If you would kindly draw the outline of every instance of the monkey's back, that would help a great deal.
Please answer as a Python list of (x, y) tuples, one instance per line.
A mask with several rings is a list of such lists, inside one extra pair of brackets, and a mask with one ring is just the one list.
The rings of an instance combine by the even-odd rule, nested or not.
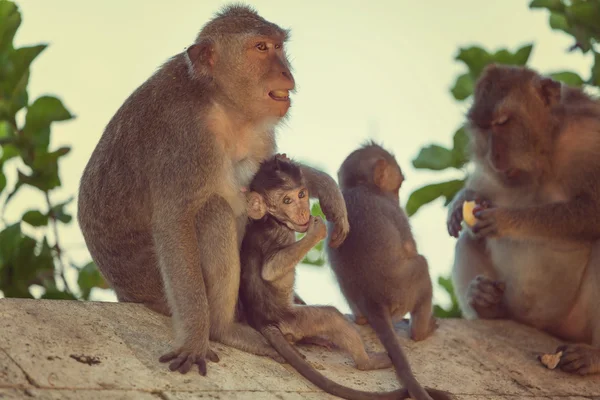
[(341, 289), (345, 296), (354, 301), (357, 296), (367, 296), (370, 300), (380, 304), (387, 304), (391, 306), (398, 293), (410, 288), (411, 284), (422, 277), (414, 274), (423, 275), (428, 273), (426, 263), (422, 271), (416, 271), (412, 268), (401, 268), (406, 260), (414, 255), (407, 252), (406, 246), (415, 246), (407, 217), (394, 199), (374, 192), (368, 188), (360, 186), (355, 188), (343, 190), (343, 194), (347, 207), (349, 223), (351, 228), (347, 237), (340, 247), (336, 249), (328, 248), (328, 254), (332, 268), (336, 274)]
[(241, 278), (239, 295), (249, 324), (256, 329), (284, 320), (293, 316), (291, 312), (293, 290), (295, 277), (295, 270), (278, 280), (271, 282), (265, 281), (262, 277), (262, 270), (269, 257), (274, 254), (282, 248), (295, 242), (294, 232), (276, 222), (268, 217), (263, 220), (250, 222), (248, 226), (242, 243), (240, 255), (241, 267)]

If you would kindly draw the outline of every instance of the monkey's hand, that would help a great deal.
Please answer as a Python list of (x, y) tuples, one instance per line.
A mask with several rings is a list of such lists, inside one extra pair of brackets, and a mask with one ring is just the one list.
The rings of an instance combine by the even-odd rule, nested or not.
[(570, 344), (558, 347), (556, 352), (562, 351), (563, 353), (557, 367), (566, 372), (581, 375), (600, 373), (600, 349), (586, 344)]
[(510, 209), (499, 207), (485, 208), (478, 205), (473, 211), (473, 215), (476, 217), (477, 221), (473, 227), (471, 227), (471, 231), (476, 238), (491, 237), (500, 237), (509, 235), (513, 218), (510, 217)]
[(180, 349), (166, 354), (158, 358), (161, 363), (172, 361), (168, 368), (172, 371), (178, 370), (180, 373), (185, 374), (190, 370), (193, 364), (198, 365), (198, 368), (201, 375), (206, 376), (207, 371), (206, 360), (207, 359), (213, 362), (219, 362), (219, 358), (216, 353), (209, 348), (206, 352), (206, 355), (201, 355), (199, 351), (193, 351), (183, 348)]
[(343, 217), (333, 222), (333, 232), (330, 239), (329, 244), (330, 247), (335, 248), (339, 247), (343, 243), (346, 238), (348, 234), (350, 229), (348, 220), (346, 216)]
[(471, 281), (467, 290), (467, 299), (469, 304), (477, 313), (480, 318), (492, 319), (501, 317), (503, 313), (502, 300), (505, 288), (505, 283), (500, 281), (494, 281), (482, 275), (479, 275)]
[(316, 243), (317, 242), (325, 238), (327, 234), (327, 229), (325, 224), (323, 220), (319, 217), (311, 216), (310, 219), (308, 228), (306, 233), (307, 237), (314, 239)]
[(290, 162), (291, 160), (288, 158), (286, 153), (278, 153), (273, 156), (277, 159), (278, 159)]
[(485, 209), (491, 207), (491, 202), (481, 196), (470, 191), (469, 191), (460, 196), (456, 197), (449, 207), (447, 221), (447, 229), (450, 236), (458, 238), (459, 234), (462, 229), (463, 213), (462, 207), (464, 201), (475, 201), (477, 205)]

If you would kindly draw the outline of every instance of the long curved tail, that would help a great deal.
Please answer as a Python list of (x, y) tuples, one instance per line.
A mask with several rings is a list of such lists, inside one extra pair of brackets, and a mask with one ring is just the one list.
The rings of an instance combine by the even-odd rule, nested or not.
[(326, 392), (339, 397), (350, 400), (371, 400), (375, 399), (386, 400), (399, 400), (409, 398), (408, 390), (402, 389), (389, 392), (369, 392), (357, 390), (344, 386), (333, 381), (323, 375), (316, 370), (306, 361), (302, 357), (285, 338), (277, 326), (270, 325), (261, 329), (261, 332), (284, 359), (298, 371), (303, 376), (308, 380)]
[(450, 400), (454, 398), (447, 392), (431, 389), (425, 389), (416, 379), (412, 371), (409, 363), (402, 349), (395, 332), (389, 311), (386, 307), (379, 305), (373, 305), (369, 310), (367, 317), (370, 324), (377, 334), (389, 355), (395, 368), (397, 377), (406, 389), (415, 400)]

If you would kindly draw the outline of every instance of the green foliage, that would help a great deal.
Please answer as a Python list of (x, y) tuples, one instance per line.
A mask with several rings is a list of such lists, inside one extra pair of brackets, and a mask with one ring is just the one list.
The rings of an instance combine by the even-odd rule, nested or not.
[[(594, 61), (588, 80), (571, 71), (562, 71), (547, 73), (554, 79), (578, 87), (586, 85), (600, 87), (600, 55), (596, 49), (600, 38), (600, 0), (533, 0), (528, 7), (535, 9), (546, 9), (549, 13), (549, 24), (552, 29), (563, 31), (575, 38), (575, 45), (568, 50), (572, 51), (578, 49), (584, 53), (592, 52)], [(467, 150), (468, 144), (468, 136), (463, 126), (454, 133), (453, 149), (448, 149), (436, 144), (426, 145), (412, 162), (415, 168), (436, 171), (451, 169), (462, 170), (462, 178), (439, 183), (429, 184), (417, 189), (410, 195), (406, 207), (408, 215), (414, 215), (421, 207), (441, 197), (445, 198), (444, 204), (448, 205), (457, 192), (463, 188), (468, 176), (467, 169), (469, 163)], [(499, 64), (525, 66), (533, 49), (533, 44), (528, 44), (512, 52), (506, 49), (490, 52), (478, 46), (460, 49), (455, 59), (464, 64), (466, 71), (458, 76), (450, 92), (455, 99), (460, 102), (468, 100), (472, 97), (475, 83), (487, 65), (494, 63)], [(439, 277), (438, 283), (450, 294), (452, 304), (449, 311), (435, 305), (435, 314), (440, 317), (459, 317), (460, 313), (450, 278)]]
[[(33, 297), (30, 286), (39, 285), (45, 289), (42, 298), (55, 299), (88, 299), (93, 287), (107, 287), (94, 264), (90, 263), (80, 269), (73, 266), (79, 273), (79, 293), (72, 291), (65, 278), (66, 268), (64, 261), (66, 254), (59, 244), (58, 223), (69, 224), (73, 218), (64, 209), (74, 198), (55, 204), (51, 202), (51, 191), (61, 186), (59, 174), (59, 160), (70, 152), (70, 148), (66, 147), (50, 150), (51, 129), (54, 123), (75, 118), (60, 100), (53, 96), (42, 96), (30, 102), (27, 90), (30, 74), (30, 66), (41, 53), (47, 48), (46, 44), (15, 48), (12, 41), (21, 22), (21, 16), (17, 7), (12, 1), (0, 0), (0, 144), (2, 151), (0, 162), (0, 195), (5, 196), (3, 211), (23, 185), (28, 185), (39, 190), (46, 210), (34, 209), (26, 211), (20, 220), (3, 226), (0, 232), (0, 288), (6, 297)], [(6, 172), (17, 177), (15, 185), (7, 192)], [(37, 233), (33, 236), (26, 235), (21, 228), (23, 222)], [(24, 124), (17, 124), (18, 113), (23, 113)], [(18, 161), (27, 168), (23, 171), (17, 165)], [(49, 236), (54, 240), (50, 245)]]
[(462, 313), (459, 307), (458, 302), (453, 287), (451, 279), (448, 277), (441, 277), (441, 275), (438, 279), (438, 283), (448, 294), (450, 296), (451, 304), (449, 309), (445, 309), (438, 305), (434, 305), (434, 316), (441, 318), (462, 318)]
[[(307, 264), (317, 266), (323, 266), (325, 263), (325, 240), (322, 240), (307, 254), (301, 262)], [(325, 216), (321, 209), (320, 205), (318, 201), (315, 201), (311, 207), (311, 215), (321, 217), (324, 221), (326, 220)], [(295, 234), (298, 239), (304, 236), (304, 234)]]

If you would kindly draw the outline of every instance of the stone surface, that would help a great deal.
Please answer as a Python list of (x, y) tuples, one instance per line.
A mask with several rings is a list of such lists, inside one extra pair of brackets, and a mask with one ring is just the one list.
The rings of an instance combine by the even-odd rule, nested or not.
[[(158, 363), (157, 358), (170, 349), (172, 337), (169, 320), (134, 304), (41, 300), (0, 299), (0, 399), (131, 399), (186, 400), (197, 399), (268, 400), (333, 399), (298, 374), (291, 366), (248, 354), (217, 343), (212, 344), (222, 361), (208, 364), (208, 377), (202, 377), (194, 370), (186, 375), (170, 372), (165, 364)], [(405, 323), (399, 323), (396, 328), (416, 376), (423, 385), (452, 392), (458, 400), (516, 399), (600, 400), (600, 376), (581, 377), (544, 369), (537, 360), (537, 354), (554, 351), (560, 341), (530, 328), (509, 321), (485, 321), (441, 320), (439, 330), (425, 341), (417, 343), (409, 340)], [(392, 390), (399, 386), (392, 369), (365, 372), (356, 370), (350, 358), (343, 353), (314, 346), (300, 346), (307, 360), (323, 374), (340, 383), (358, 389), (372, 391)], [(360, 327), (368, 349), (374, 351), (384, 350), (369, 327)]]

